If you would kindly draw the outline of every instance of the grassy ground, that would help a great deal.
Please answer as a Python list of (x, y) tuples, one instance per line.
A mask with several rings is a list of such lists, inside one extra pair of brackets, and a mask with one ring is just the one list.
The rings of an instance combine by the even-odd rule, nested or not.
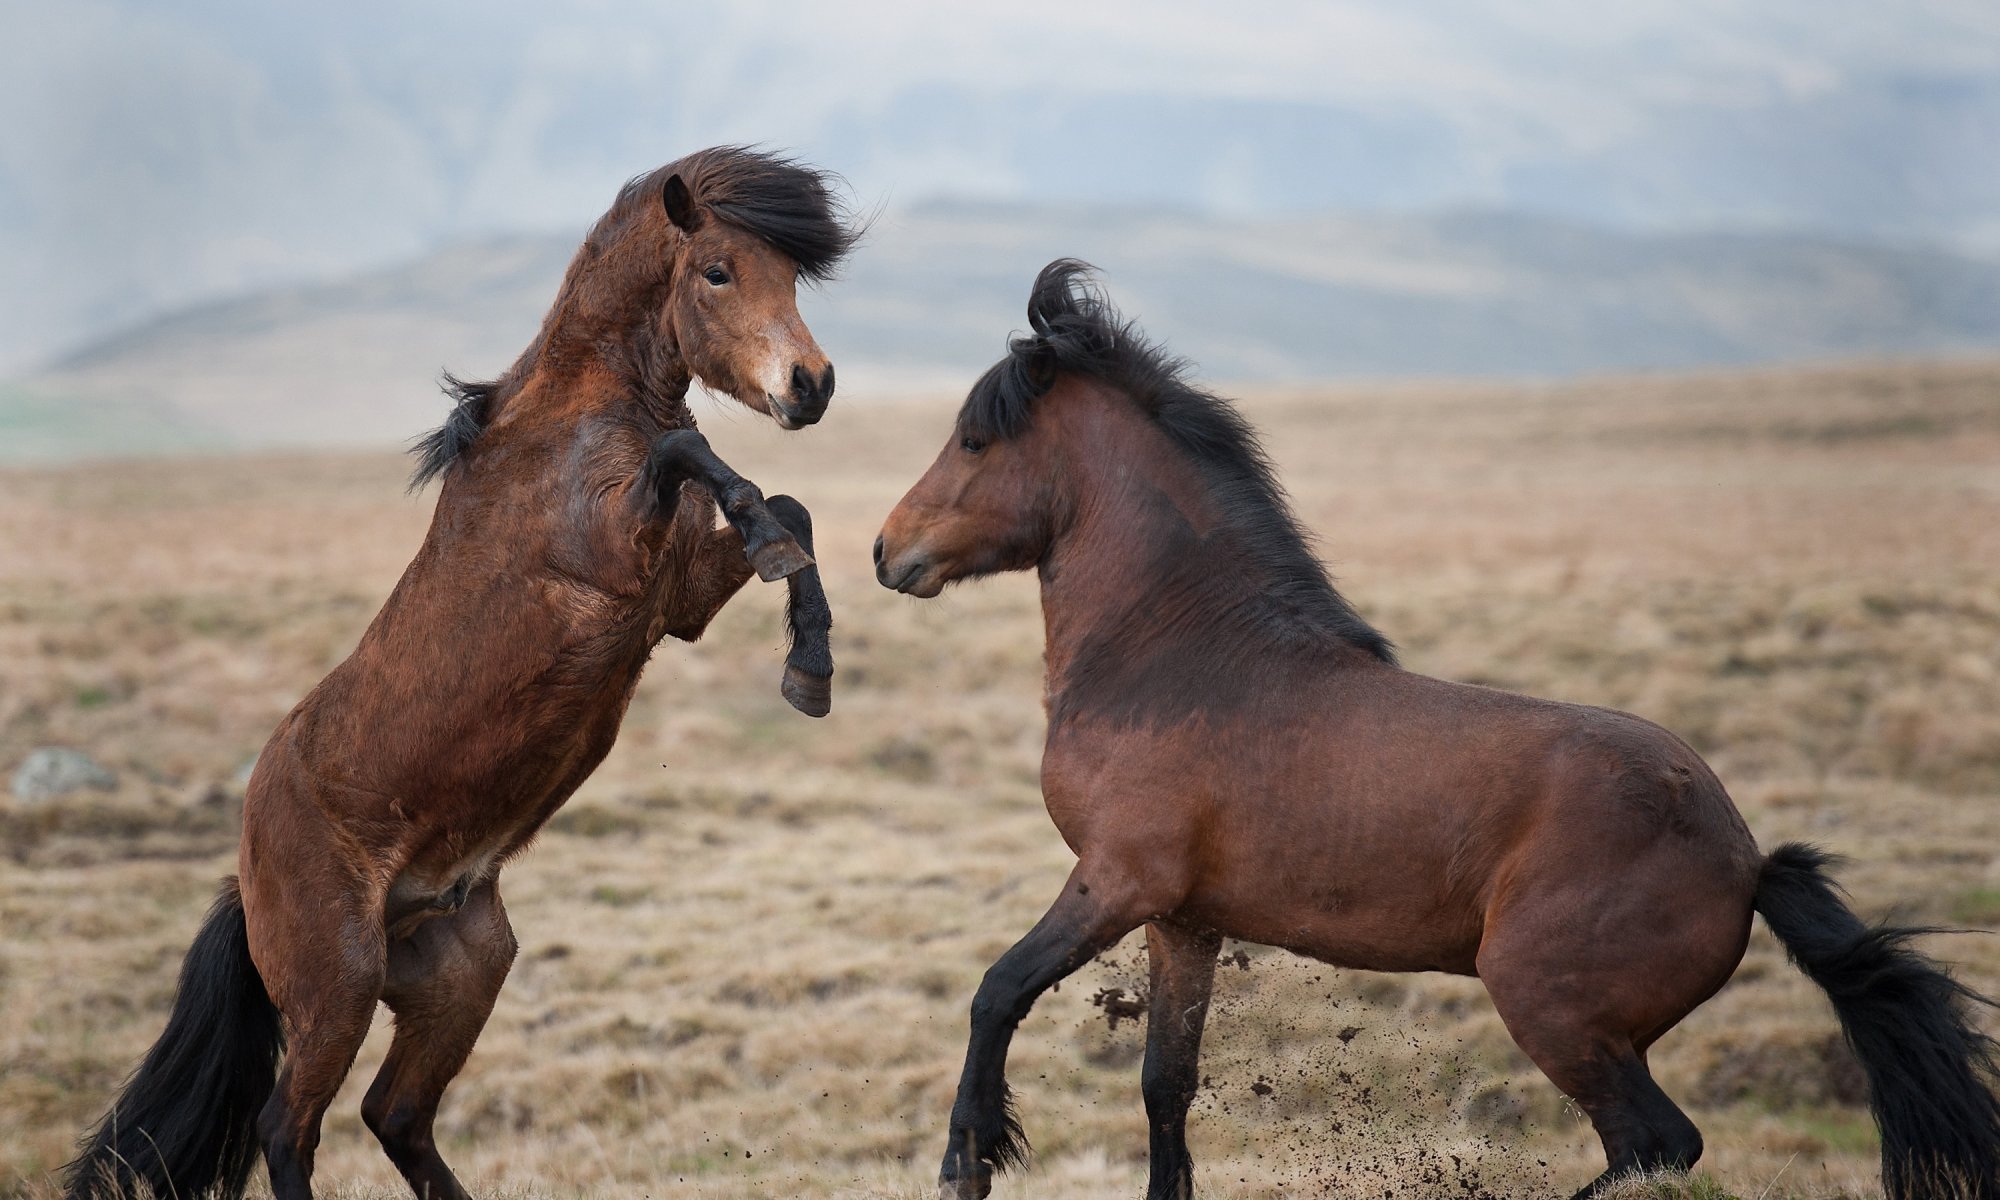
[[(765, 487), (803, 496), (817, 515), (841, 662), (835, 715), (814, 724), (778, 698), (780, 588), (746, 593), (699, 646), (662, 648), (612, 756), (505, 881), (523, 952), (484, 1038), (441, 1114), (440, 1141), (463, 1175), (500, 1197), (914, 1197), (928, 1194), (977, 977), (1054, 895), (1070, 859), (1039, 807), (1040, 623), (1031, 579), (994, 580), (921, 604), (875, 586), (867, 549), (882, 516), (944, 441), (950, 405), (837, 409), (826, 427), (793, 437), (720, 412), (704, 422), (723, 453)], [(1945, 924), (2000, 924), (2000, 365), (1969, 365), (1600, 381), (1557, 389), (1468, 387), (1261, 394), (1249, 403), (1349, 596), (1400, 643), (1413, 670), (1628, 708), (1675, 728), (1712, 759), (1763, 843), (1806, 837), (1853, 857), (1843, 876), (1863, 909)], [(421, 536), (430, 501), (401, 494), (404, 463), (388, 456), (178, 460), (0, 474), (0, 771), (38, 744), (77, 745), (116, 767), (122, 786), (44, 806), (0, 803), (0, 1194), (36, 1194), (160, 1027), (178, 962), (233, 851), (240, 771), (294, 699), (348, 650)], [(1251, 946), (1221, 976), (1192, 1135), (1205, 1194), (1238, 1197), (1566, 1193), (1600, 1166), (1589, 1129), (1513, 1048), (1474, 980), (1345, 973)], [(1706, 1176), (1634, 1196), (1872, 1197), (1874, 1134), (1827, 1007), (1760, 929), (1734, 982), (1654, 1051), (1656, 1072), (1707, 1133)], [(1144, 1185), (1138, 1023), (1109, 1020), (1093, 996), (1144, 979), (1135, 937), (1046, 998), (1017, 1039), (1012, 1070), (1038, 1164), (1002, 1194), (1064, 1200), (1139, 1194)], [(327, 1126), (320, 1178), (341, 1197), (390, 1196), (395, 1178), (356, 1116), (360, 1094), (387, 1043), (382, 1021)], [(1962, 935), (1932, 943), (1983, 991), (2000, 991), (2000, 943)]]

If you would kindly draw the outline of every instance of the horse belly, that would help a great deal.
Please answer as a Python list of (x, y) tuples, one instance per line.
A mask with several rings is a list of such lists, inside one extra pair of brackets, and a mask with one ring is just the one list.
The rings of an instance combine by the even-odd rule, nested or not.
[(1484, 855), (1461, 856), (1462, 806), (1436, 803), (1440, 793), (1465, 791), (1456, 780), (1431, 779), (1421, 788), (1398, 783), (1394, 759), (1354, 740), (1337, 743), (1263, 725), (1210, 727), (1196, 737), (1165, 738), (1153, 730), (1072, 728), (1053, 744), (1044, 762), (1044, 792), (1050, 816), (1077, 854), (1134, 864), (1162, 894), (1181, 897), (1175, 917), (1245, 940), (1282, 947), (1336, 965), (1361, 969), (1472, 972), (1483, 925)]
[(1456, 901), (1431, 899), (1422, 888), (1375, 888), (1365, 879), (1345, 883), (1333, 878), (1273, 884), (1199, 888), (1183, 911), (1196, 922), (1239, 939), (1272, 945), (1343, 968), (1388, 971), (1439, 971), (1473, 975), (1483, 922), (1481, 914)]

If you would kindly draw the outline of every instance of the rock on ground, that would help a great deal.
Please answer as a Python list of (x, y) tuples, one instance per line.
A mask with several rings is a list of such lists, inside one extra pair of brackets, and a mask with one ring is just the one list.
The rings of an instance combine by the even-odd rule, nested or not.
[(13, 797), (27, 802), (44, 802), (87, 788), (103, 791), (115, 790), (119, 780), (114, 772), (83, 752), (59, 747), (43, 747), (31, 751), (14, 774), (11, 785)]

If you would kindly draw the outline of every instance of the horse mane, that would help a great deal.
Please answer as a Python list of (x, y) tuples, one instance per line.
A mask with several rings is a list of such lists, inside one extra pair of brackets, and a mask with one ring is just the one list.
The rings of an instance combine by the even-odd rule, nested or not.
[[(795, 260), (800, 278), (815, 282), (830, 280), (866, 230), (866, 222), (855, 217), (844, 201), (839, 177), (791, 158), (747, 146), (729, 145), (701, 150), (628, 181), (587, 239), (578, 262), (626, 229), (643, 206), (657, 205), (668, 178), (679, 173), (699, 205), (720, 219), (743, 229)], [(414, 492), (441, 475), (476, 442), (506, 397), (526, 378), (549, 329), (545, 329), (507, 372), (493, 381), (471, 382), (444, 374), (441, 387), (455, 402), (443, 425), (413, 443), (410, 452), (419, 460), (408, 487)], [(576, 270), (574, 262), (563, 286), (566, 291)]]
[(492, 402), (503, 387), (501, 381), (463, 381), (447, 372), (442, 375), (441, 388), (455, 401), (443, 424), (414, 442), (409, 451), (419, 459), (408, 486), (413, 493), (441, 475), (482, 433), (491, 415)]
[(1288, 498), (1253, 427), (1228, 400), (1189, 383), (1190, 364), (1153, 343), (1120, 314), (1094, 282), (1094, 268), (1075, 259), (1057, 259), (1038, 273), (1027, 308), (1031, 333), (1010, 339), (1007, 355), (986, 372), (969, 393), (957, 419), (959, 436), (1006, 441), (1027, 429), (1035, 403), (1065, 371), (1097, 379), (1125, 393), (1207, 478), (1226, 521), (1262, 574), (1261, 589), (1278, 607), (1388, 663), (1396, 662), (1393, 643), (1364, 620), (1334, 586), (1293, 513)]
[(744, 229), (795, 260), (801, 277), (813, 281), (829, 281), (866, 230), (866, 222), (855, 218), (842, 198), (840, 177), (791, 158), (738, 144), (701, 150), (633, 180), (622, 189), (614, 213), (634, 202), (657, 204), (663, 187), (673, 174), (682, 175), (697, 203), (719, 218)]

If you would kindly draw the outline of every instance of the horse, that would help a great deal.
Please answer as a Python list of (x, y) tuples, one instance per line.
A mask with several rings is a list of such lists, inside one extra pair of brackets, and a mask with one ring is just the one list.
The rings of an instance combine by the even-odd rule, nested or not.
[(792, 498), (764, 495), (717, 456), (696, 428), (685, 397), (695, 379), (792, 431), (820, 420), (834, 391), (834, 370), (796, 311), (798, 282), (827, 279), (860, 236), (830, 176), (793, 160), (743, 147), (713, 147), (629, 182), (577, 251), (536, 338), (494, 382), (447, 381), (457, 400), (443, 426), (420, 442), (412, 489), (442, 479), (429, 535), (356, 648), (280, 722), (248, 781), (238, 863), (186, 956), (167, 1028), (64, 1174), (68, 1200), (148, 1195), (239, 1197), (261, 1151), (276, 1200), (307, 1200), (322, 1117), (351, 1066), (380, 1000), (395, 1014), (394, 1042), (361, 1107), (365, 1122), (420, 1200), (459, 1200), (466, 1194), (434, 1146), (433, 1117), (489, 1016), (518, 947), (497, 886), (500, 872), (609, 753), (644, 664), (664, 636), (692, 642), (750, 577), (787, 581), (791, 642), (781, 690), (800, 711), (823, 716), (831, 701), (830, 611), (813, 560), (810, 514)]
[(1046, 627), (1045, 806), (1077, 860), (1059, 896), (1031, 931), (990, 966), (978, 987), (939, 1180), (944, 1200), (976, 1200), (1027, 1151), (1004, 1076), (1009, 1038), (1041, 993), (1142, 925), (1150, 958), (1150, 1012), (1141, 1087), (1150, 1129), (1150, 1200), (1188, 1198), (1194, 1185), (1184, 1133), (1219, 946), (1224, 936), (1286, 948), (1343, 969), (1446, 972), (1480, 978), (1515, 1042), (1594, 1123), (1608, 1166), (1576, 1196), (1594, 1196), (1628, 1173), (1688, 1169), (1702, 1153), (1700, 1132), (1649, 1075), (1648, 1047), (1731, 978), (1758, 912), (1801, 970), (1826, 990), (1866, 1074), (1890, 1200), (1993, 1200), (2000, 1195), (2000, 1103), (1993, 1094), (1997, 1046), (1972, 1020), (1977, 996), (1911, 945), (1924, 930), (1864, 924), (1840, 898), (1820, 850), (1790, 843), (1764, 856), (1716, 776), (1684, 741), (1635, 715), (1433, 679), (1399, 668), (1392, 645), (1338, 593), (1302, 531), (1249, 423), (1119, 315), (1083, 263), (1058, 259), (1035, 279), (1024, 333), (968, 393), (946, 446), (888, 516), (874, 549), (878, 582), (914, 597), (936, 597), (948, 584), (1002, 571), (1036, 570)]

